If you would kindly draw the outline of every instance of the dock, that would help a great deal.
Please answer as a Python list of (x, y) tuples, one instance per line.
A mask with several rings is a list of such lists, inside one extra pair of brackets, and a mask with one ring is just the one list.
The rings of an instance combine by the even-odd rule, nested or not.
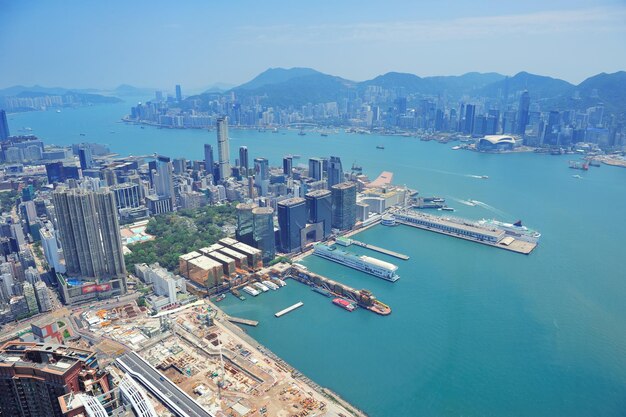
[(242, 324), (254, 327), (258, 326), (259, 322), (254, 320), (247, 319), (230, 316), (229, 315), (225, 315), (226, 320), (230, 321), (229, 322), (238, 324)]
[(357, 246), (365, 248), (397, 258), (403, 260), (408, 260), (410, 256), (403, 254), (383, 248), (355, 240), (351, 239), (351, 243)]
[(275, 317), (280, 317), (290, 312), (295, 310), (300, 307), (303, 306), (303, 302), (299, 302), (291, 306), (276, 313), (275, 312)]

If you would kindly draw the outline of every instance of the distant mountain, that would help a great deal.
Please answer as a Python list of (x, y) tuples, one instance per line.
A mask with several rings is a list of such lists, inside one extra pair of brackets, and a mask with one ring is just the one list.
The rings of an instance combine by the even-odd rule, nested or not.
[(137, 87), (125, 84), (121, 84), (110, 92), (114, 95), (124, 97), (131, 97), (150, 96), (154, 96), (156, 89), (153, 88)]
[(562, 80), (545, 76), (537, 75), (526, 72), (521, 72), (511, 77), (507, 77), (501, 80), (487, 85), (475, 91), (475, 94), (486, 97), (497, 97), (507, 91), (511, 94), (519, 91), (528, 90), (532, 99), (536, 100), (541, 99), (550, 99), (562, 96), (567, 95), (571, 92), (574, 85)]
[(226, 83), (214, 83), (213, 85), (200, 89), (205, 93), (217, 93), (229, 91), (235, 87), (234, 85)]
[(46, 87), (35, 85), (30, 87), (19, 85), (1, 89), (0, 90), (0, 96), (4, 96), (7, 97), (20, 95), (18, 94), (26, 92), (33, 93), (42, 93), (38, 95), (61, 95), (68, 91), (67, 89), (58, 87)]
[(287, 69), (283, 68), (271, 68), (263, 72), (248, 82), (234, 88), (235, 91), (242, 90), (252, 90), (260, 88), (267, 85), (284, 83), (292, 79), (306, 76), (323, 74), (311, 68), (302, 68), (296, 67)]
[(626, 71), (621, 71), (612, 74), (602, 73), (596, 75), (588, 78), (574, 88), (576, 100), (580, 100), (580, 107), (584, 108), (601, 104), (603, 104), (609, 112), (626, 114)]

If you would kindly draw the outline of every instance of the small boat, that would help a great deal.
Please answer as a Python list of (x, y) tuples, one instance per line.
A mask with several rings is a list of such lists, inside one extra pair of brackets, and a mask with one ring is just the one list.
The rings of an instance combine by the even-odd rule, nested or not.
[(86, 134), (84, 133), (80, 133), (80, 136), (86, 136)]
[(376, 149), (384, 150), (386, 148), (382, 145), (378, 145), (377, 144)]
[(452, 150), (457, 150), (461, 149), (461, 147), (457, 145), (458, 146), (454, 146), (453, 145)]
[(216, 297), (215, 301), (218, 302), (219, 302), (225, 299), (226, 298), (226, 294), (222, 294), (217, 297)]
[(328, 135), (327, 133), (321, 133), (320, 136), (325, 137), (329, 136)]
[(241, 294), (238, 298), (242, 301), (246, 300), (246, 298), (242, 295)]
[(489, 176), (485, 175), (483, 175), (482, 174), (481, 179), (489, 179)]
[(56, 112), (57, 113), (61, 113), (61, 110), (57, 109)]
[(455, 209), (451, 207), (445, 206), (443, 208), (442, 206), (439, 210), (447, 211), (451, 211), (451, 212), (455, 211)]
[(572, 176), (574, 177), (572, 178), (582, 179), (583, 177), (577, 174)]

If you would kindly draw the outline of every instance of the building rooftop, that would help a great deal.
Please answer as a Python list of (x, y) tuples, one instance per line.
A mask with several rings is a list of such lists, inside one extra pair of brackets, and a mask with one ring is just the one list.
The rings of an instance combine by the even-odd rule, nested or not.
[(312, 191), (306, 194), (307, 197), (322, 197), (330, 195), (332, 193), (328, 190), (314, 190), (316, 191)]
[(279, 202), (278, 203), (279, 206), (285, 206), (290, 207), (295, 206), (299, 204), (305, 203), (305, 199), (298, 197), (294, 197), (292, 198), (286, 199)]
[(206, 256), (202, 255), (189, 261), (189, 263), (200, 268), (204, 270), (208, 270), (216, 268), (222, 268), (222, 264)]
[(252, 210), (253, 215), (254, 214), (259, 215), (271, 215), (275, 212), (274, 211), (271, 207), (257, 207)]
[(182, 255), (178, 258), (187, 261), (189, 261), (202, 255), (201, 254), (201, 253), (194, 251)]
[(340, 183), (332, 186), (333, 189), (344, 190), (342, 189), (347, 189), (355, 187), (355, 185), (353, 182), (347, 181), (346, 182)]
[(11, 341), (4, 344), (0, 349), (0, 367), (14, 367), (24, 368), (28, 367), (41, 369), (53, 373), (63, 374), (79, 362), (83, 362), (89, 364), (95, 360), (95, 353), (91, 351), (57, 344), (15, 341)]

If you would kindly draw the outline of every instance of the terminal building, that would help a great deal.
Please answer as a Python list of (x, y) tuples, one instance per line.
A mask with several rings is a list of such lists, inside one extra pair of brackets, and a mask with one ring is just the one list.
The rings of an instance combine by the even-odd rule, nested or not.
[(513, 150), (516, 145), (516, 141), (514, 137), (509, 135), (486, 135), (478, 140), (477, 149), (480, 151), (492, 152), (507, 151)]

